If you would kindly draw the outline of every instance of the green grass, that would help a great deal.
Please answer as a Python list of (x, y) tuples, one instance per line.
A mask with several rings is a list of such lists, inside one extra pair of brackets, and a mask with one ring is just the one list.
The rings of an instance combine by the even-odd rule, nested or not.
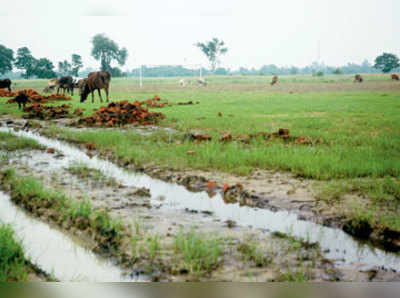
[(60, 191), (47, 190), (40, 181), (31, 176), (23, 176), (16, 174), (15, 170), (9, 168), (0, 173), (1, 180), (4, 188), (6, 183), (11, 189), (11, 199), (19, 205), (21, 205), (26, 209), (33, 212), (39, 212), (42, 208), (54, 211), (52, 218), (60, 224), (68, 220), (71, 221), (72, 225), (80, 229), (93, 229), (98, 235), (97, 240), (106, 242), (103, 245), (109, 245), (114, 248), (118, 248), (124, 236), (121, 220), (113, 218), (103, 210), (98, 210), (93, 208), (88, 200), (79, 201), (75, 201), (67, 197)]
[(89, 180), (94, 181), (98, 183), (101, 183), (107, 186), (114, 186), (118, 184), (116, 180), (115, 179), (106, 177), (100, 170), (94, 169), (89, 168), (86, 164), (80, 163), (72, 163), (67, 169), (71, 174), (75, 175), (79, 178), (85, 180)]
[(11, 226), (0, 223), (0, 282), (16, 282), (27, 281), (29, 270), (27, 266), (26, 266), (24, 253), (21, 242), (16, 239), (13, 230)]
[[(400, 181), (398, 178), (387, 177), (380, 179), (354, 179), (334, 181), (327, 183), (321, 184), (317, 186), (319, 199), (337, 208), (341, 214), (353, 220), (353, 222), (367, 222), (373, 228), (382, 231), (386, 229), (394, 231), (400, 232), (400, 219), (399, 215), (400, 199)], [(355, 197), (348, 196), (353, 194)]]
[(177, 266), (179, 267), (179, 271), (186, 270), (190, 273), (195, 275), (199, 275), (205, 272), (209, 273), (219, 265), (220, 259), (224, 252), (223, 245), (220, 240), (216, 238), (214, 239), (198, 233), (193, 230), (187, 233), (182, 230), (175, 236), (174, 245), (174, 252)]
[(14, 135), (11, 133), (4, 132), (0, 132), (0, 150), (10, 151), (26, 149), (42, 149), (43, 147), (39, 145), (36, 141), (31, 139), (22, 137), (18, 137)]
[(243, 260), (246, 262), (252, 261), (258, 267), (264, 267), (272, 263), (273, 262), (273, 258), (271, 254), (267, 251), (267, 253), (265, 252), (265, 248), (259, 247), (256, 243), (251, 241), (246, 241), (248, 242), (241, 243), (238, 248), (239, 252), (243, 255)]

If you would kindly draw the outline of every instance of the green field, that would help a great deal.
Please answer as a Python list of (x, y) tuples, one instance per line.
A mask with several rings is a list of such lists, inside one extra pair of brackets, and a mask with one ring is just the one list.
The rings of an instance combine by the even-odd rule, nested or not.
[[(162, 99), (174, 103), (192, 100), (201, 104), (184, 106), (174, 105), (157, 110), (168, 116), (159, 125), (179, 130), (176, 135), (161, 131), (149, 136), (144, 137), (133, 130), (127, 133), (116, 130), (104, 130), (101, 134), (93, 131), (74, 132), (53, 127), (52, 132), (57, 132), (68, 138), (84, 142), (93, 141), (99, 148), (110, 149), (120, 158), (139, 165), (153, 163), (178, 169), (196, 169), (227, 172), (237, 175), (250, 175), (254, 169), (268, 169), (288, 171), (303, 177), (324, 181), (333, 180), (334, 184), (340, 183), (341, 187), (334, 187), (324, 198), (337, 198), (331, 194), (341, 189), (341, 195), (350, 189), (342, 183), (357, 184), (360, 178), (372, 182), (367, 184), (377, 186), (355, 188), (357, 192), (379, 194), (383, 197), (389, 196), (391, 200), (374, 200), (380, 207), (395, 202), (396, 208), (389, 212), (397, 214), (397, 203), (400, 198), (400, 187), (398, 181), (400, 171), (400, 83), (391, 81), (388, 75), (365, 75), (365, 83), (353, 83), (352, 76), (338, 75), (315, 77), (301, 75), (281, 77), (278, 86), (270, 86), (271, 76), (231, 76), (207, 78), (210, 86), (204, 87), (193, 85), (181, 88), (178, 83), (179, 78), (145, 79), (143, 88), (139, 88), (137, 79), (129, 78), (111, 79), (111, 100), (143, 100), (158, 94)], [(273, 132), (281, 128), (288, 128), (294, 137), (304, 136), (315, 142), (311, 145), (304, 145), (278, 140), (253, 139), (250, 144), (235, 142), (225, 144), (218, 141), (221, 136), (228, 132), (235, 136), (258, 132)], [(185, 133), (191, 131), (206, 133), (214, 137), (211, 142), (199, 144), (181, 141)], [(79, 96), (75, 93), (72, 104), (76, 107), (86, 108), (85, 115), (89, 115), (101, 105), (97, 96), (93, 105), (90, 98), (84, 103), (79, 102)], [(17, 89), (34, 88), (40, 91), (46, 84), (45, 80), (16, 81)], [(4, 97), (0, 102), (0, 114), (22, 115), (15, 105), (7, 105)], [(384, 177), (392, 187), (376, 189)], [(187, 151), (195, 151), (195, 155), (188, 155)], [(220, 111), (223, 117), (217, 116)]]

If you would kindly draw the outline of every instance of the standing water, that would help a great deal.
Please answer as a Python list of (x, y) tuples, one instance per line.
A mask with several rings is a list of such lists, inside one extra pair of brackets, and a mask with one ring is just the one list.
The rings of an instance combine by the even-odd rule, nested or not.
[(0, 131), (7, 131), (19, 136), (30, 138), (45, 146), (54, 148), (65, 155), (64, 161), (58, 163), (56, 162), (49, 165), (53, 169), (64, 166), (72, 162), (84, 163), (87, 167), (99, 170), (105, 175), (117, 180), (126, 186), (145, 187), (151, 190), (152, 204), (160, 204), (156, 197), (163, 196), (165, 199), (161, 208), (181, 210), (186, 209), (211, 212), (222, 221), (231, 220), (242, 226), (250, 226), (254, 228), (263, 229), (273, 232), (289, 233), (293, 236), (302, 238), (312, 242), (318, 242), (323, 250), (326, 251), (326, 257), (336, 260), (336, 264), (359, 264), (365, 269), (377, 266), (400, 271), (400, 259), (399, 255), (381, 250), (355, 240), (350, 236), (339, 229), (325, 227), (311, 222), (298, 220), (297, 215), (289, 212), (274, 212), (264, 209), (253, 208), (237, 204), (226, 204), (219, 193), (211, 199), (206, 192), (192, 193), (184, 187), (173, 183), (169, 183), (154, 179), (147, 175), (126, 171), (109, 161), (101, 159), (96, 156), (91, 158), (79, 149), (64, 142), (47, 138), (31, 132), (21, 131), (15, 132), (9, 129), (0, 129)]
[(33, 263), (46, 272), (53, 275), (57, 279), (61, 281), (94, 281), (111, 282), (136, 281), (130, 277), (123, 274), (122, 270), (112, 264), (108, 261), (100, 259), (88, 249), (81, 246), (66, 235), (44, 223), (29, 216), (23, 211), (12, 203), (9, 196), (0, 191), (0, 222), (11, 225), (18, 239), (22, 241), (25, 254)]

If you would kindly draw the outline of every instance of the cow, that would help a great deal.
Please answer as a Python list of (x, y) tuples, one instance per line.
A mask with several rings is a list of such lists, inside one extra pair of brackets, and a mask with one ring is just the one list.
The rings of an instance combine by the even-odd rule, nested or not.
[(400, 79), (398, 75), (396, 74), (392, 74), (391, 77), (391, 79), (395, 81), (399, 81)]
[(74, 88), (73, 79), (71, 76), (65, 76), (58, 79), (57, 88), (57, 94), (59, 94), (59, 90), (60, 88), (63, 89), (64, 94), (66, 89), (68, 91), (66, 92), (71, 92), (72, 97), (73, 96), (73, 92)]
[(354, 82), (356, 83), (357, 82), (362, 83), (364, 79), (363, 78), (360, 74), (356, 74), (355, 77)]
[(278, 83), (278, 77), (279, 76), (275, 75), (272, 77), (271, 86), (272, 86)]
[(178, 81), (180, 82), (179, 83), (181, 87), (185, 87), (185, 81), (186, 80), (182, 79)]
[(11, 83), (12, 83), (10, 79), (7, 78), (7, 79), (0, 80), (0, 89), (5, 88), (7, 88), (10, 93), (11, 91)]
[(101, 103), (102, 102), (101, 91), (101, 89), (104, 89), (106, 93), (106, 100), (108, 103), (109, 99), (109, 86), (111, 79), (111, 74), (107, 71), (100, 71), (96, 72), (93, 72), (89, 74), (87, 80), (86, 78), (83, 84), (83, 85), (80, 89), (80, 102), (84, 102), (87, 98), (90, 92), (92, 95), (92, 104), (94, 101), (94, 92), (97, 88), (100, 99)]
[(14, 101), (18, 103), (19, 110), (20, 108), (21, 110), (21, 106), (22, 104), (24, 108), (26, 104), (29, 100), (29, 97), (23, 92), (19, 92), (15, 98), (14, 97)]
[(205, 79), (203, 78), (201, 78), (197, 80), (197, 83), (200, 85), (205, 86), (203, 87), (207, 86), (207, 83)]

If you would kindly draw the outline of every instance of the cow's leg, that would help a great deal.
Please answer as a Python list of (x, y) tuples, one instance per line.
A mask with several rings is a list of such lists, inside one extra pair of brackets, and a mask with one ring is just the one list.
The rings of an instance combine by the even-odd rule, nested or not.
[(21, 103), (19, 101), (18, 104), (19, 109), (21, 109)]
[(71, 90), (71, 95), (73, 96), (74, 87), (72, 85)]
[(104, 102), (102, 100), (100, 88), (96, 90), (98, 90), (99, 97), (101, 102)]
[(94, 103), (94, 89), (91, 93), (92, 97), (92, 103)]
[(11, 92), (11, 88), (9, 84), (8, 89), (8, 91)]
[(57, 96), (59, 93), (60, 85), (59, 87), (58, 85), (57, 90)]
[(107, 86), (105, 89), (106, 95), (106, 99), (108, 103), (109, 101), (109, 90)]

